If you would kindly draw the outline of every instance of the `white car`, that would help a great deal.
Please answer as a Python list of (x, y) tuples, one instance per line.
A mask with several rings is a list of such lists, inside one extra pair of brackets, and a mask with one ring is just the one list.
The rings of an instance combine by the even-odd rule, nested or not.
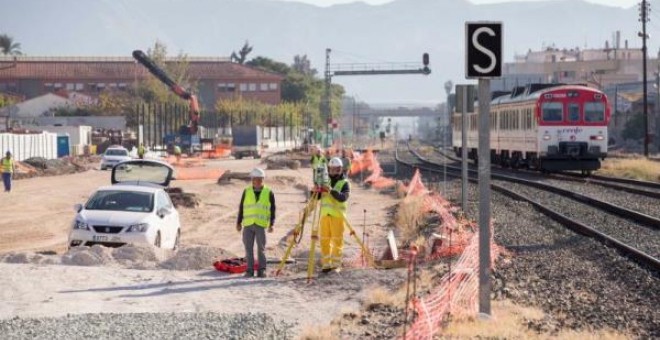
[(179, 215), (165, 190), (172, 178), (173, 169), (168, 163), (152, 160), (129, 160), (113, 166), (111, 178), (112, 185), (102, 187), (93, 193), (85, 205), (75, 204), (76, 215), (73, 221), (68, 242), (69, 247), (99, 245), (117, 247), (130, 243), (150, 244), (161, 248), (174, 249), (178, 246), (181, 228)]
[(102, 157), (100, 168), (102, 170), (109, 168), (111, 168), (118, 163), (132, 159), (127, 149), (123, 147), (119, 146), (110, 146), (105, 152)]

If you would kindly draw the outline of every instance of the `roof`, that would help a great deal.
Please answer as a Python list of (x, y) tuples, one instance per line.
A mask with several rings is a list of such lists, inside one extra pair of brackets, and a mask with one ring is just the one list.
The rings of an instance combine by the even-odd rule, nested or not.
[[(150, 73), (146, 68), (136, 63), (132, 58), (92, 57), (21, 57), (16, 57), (16, 63), (13, 58), (0, 57), (0, 79), (30, 79), (59, 80), (74, 79), (78, 80), (121, 79), (145, 79)], [(188, 75), (194, 79), (256, 79), (278, 81), (284, 80), (284, 76), (249, 66), (231, 62), (221, 58), (188, 57)]]

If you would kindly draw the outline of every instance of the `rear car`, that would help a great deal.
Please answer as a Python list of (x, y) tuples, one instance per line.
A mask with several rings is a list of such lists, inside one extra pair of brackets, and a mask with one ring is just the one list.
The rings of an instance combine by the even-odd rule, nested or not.
[(102, 157), (100, 168), (101, 170), (110, 169), (115, 165), (122, 162), (132, 159), (127, 149), (123, 147), (119, 146), (110, 146), (105, 152)]
[(99, 245), (117, 247), (127, 244), (150, 244), (160, 248), (174, 249), (178, 246), (181, 226), (179, 214), (165, 190), (172, 178), (173, 168), (168, 164), (153, 160), (130, 160), (115, 165), (112, 170), (111, 185), (98, 188), (85, 204), (75, 204), (76, 214), (72, 222), (68, 243), (69, 247)]

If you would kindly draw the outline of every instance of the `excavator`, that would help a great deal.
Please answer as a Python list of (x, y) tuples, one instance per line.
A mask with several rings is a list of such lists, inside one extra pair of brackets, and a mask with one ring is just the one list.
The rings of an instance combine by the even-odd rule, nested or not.
[(168, 87), (174, 93), (181, 98), (189, 102), (189, 125), (188, 123), (186, 134), (191, 135), (197, 135), (198, 127), (200, 116), (199, 104), (196, 96), (178, 84), (168, 76), (166, 72), (162, 69), (150, 58), (141, 50), (136, 50), (132, 52), (133, 57), (141, 64), (145, 67), (157, 78)]

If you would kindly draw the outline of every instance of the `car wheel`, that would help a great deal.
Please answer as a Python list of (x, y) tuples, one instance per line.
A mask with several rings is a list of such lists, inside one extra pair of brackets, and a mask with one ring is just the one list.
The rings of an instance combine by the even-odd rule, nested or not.
[(173, 248), (173, 250), (177, 250), (179, 248), (180, 236), (180, 229), (178, 229), (177, 232)]
[(160, 248), (161, 246), (161, 235), (160, 231), (158, 231), (155, 240), (154, 245), (155, 247)]

